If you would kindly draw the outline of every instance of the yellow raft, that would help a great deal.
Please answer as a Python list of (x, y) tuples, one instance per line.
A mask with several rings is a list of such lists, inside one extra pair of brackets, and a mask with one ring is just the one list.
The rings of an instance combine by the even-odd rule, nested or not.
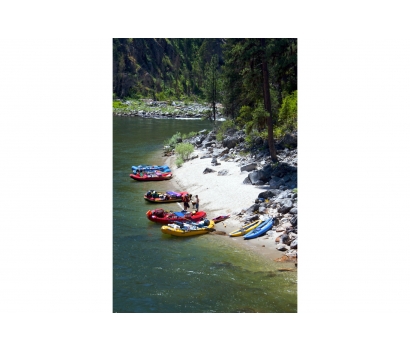
[(245, 225), (241, 227), (241, 228), (230, 233), (229, 232), (229, 236), (233, 237), (240, 236), (244, 235), (257, 227), (262, 223), (262, 220), (259, 220), (252, 222)]
[(184, 223), (182, 228), (176, 224), (170, 224), (162, 226), (161, 230), (164, 234), (168, 234), (176, 236), (191, 236), (209, 233), (210, 232), (215, 231), (214, 226), (214, 221), (210, 220), (208, 226), (201, 227), (201, 223)]

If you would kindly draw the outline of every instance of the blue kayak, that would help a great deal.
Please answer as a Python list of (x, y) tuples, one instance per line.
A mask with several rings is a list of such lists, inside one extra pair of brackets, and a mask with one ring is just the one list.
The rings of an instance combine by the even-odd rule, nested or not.
[(274, 218), (270, 218), (266, 220), (253, 230), (244, 235), (244, 239), (252, 239), (258, 237), (262, 235), (272, 228), (274, 222)]

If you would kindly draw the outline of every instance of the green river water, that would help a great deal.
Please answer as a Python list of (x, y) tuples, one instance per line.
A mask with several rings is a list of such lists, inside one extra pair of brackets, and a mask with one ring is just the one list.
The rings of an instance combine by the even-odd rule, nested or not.
[[(113, 117), (113, 312), (126, 313), (224, 313), (247, 312), (276, 313), (297, 313), (297, 273), (279, 270), (283, 265), (271, 261), (247, 250), (234, 246), (220, 236), (211, 234), (182, 238), (162, 234), (160, 229), (162, 225), (149, 221), (144, 214), (150, 209), (156, 208), (155, 204), (148, 203), (143, 198), (144, 193), (150, 189), (161, 190), (190, 190), (175, 187), (173, 180), (156, 182), (137, 182), (129, 177), (132, 165), (147, 164), (165, 164), (161, 153), (163, 141), (179, 131), (183, 134), (204, 129), (211, 130), (213, 126), (209, 121), (192, 120), (125, 118)], [(167, 204), (163, 204), (162, 208), (167, 209)], [(175, 210), (175, 204), (169, 204)]]

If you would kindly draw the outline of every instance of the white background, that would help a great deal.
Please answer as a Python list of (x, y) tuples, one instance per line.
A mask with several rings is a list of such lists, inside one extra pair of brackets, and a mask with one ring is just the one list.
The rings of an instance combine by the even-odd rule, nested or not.
[[(107, 5), (79, 2), (59, 3), (43, 2), (15, 2), (4, 7), (1, 15), (0, 94), (1, 98), (0, 145), (1, 180), (0, 185), (0, 319), (2, 323), (2, 340), (8, 349), (39, 347), (50, 349), (124, 348), (133, 345), (146, 348), (168, 347), (177, 344), (179, 348), (206, 347), (304, 347), (325, 349), (368, 348), (373, 345), (391, 348), (403, 343), (404, 325), (399, 315), (409, 313), (408, 211), (409, 48), (407, 10), (391, 1), (388, 8), (381, 4), (311, 2), (272, 4), (257, 2), (240, 4), (211, 1), (196, 6), (191, 2), (158, 2), (147, 4), (118, 2)], [(112, 41), (114, 37), (298, 37), (298, 119), (299, 123), (298, 174), (300, 248), (298, 274), (298, 314), (279, 314), (112, 314)]]

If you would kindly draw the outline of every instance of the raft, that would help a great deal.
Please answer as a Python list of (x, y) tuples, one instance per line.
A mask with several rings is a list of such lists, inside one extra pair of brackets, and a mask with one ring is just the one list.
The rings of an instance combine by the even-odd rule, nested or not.
[[(161, 227), (161, 231), (165, 234), (169, 234), (175, 236), (184, 237), (205, 234), (216, 230), (214, 228), (214, 221), (205, 220), (205, 222), (201, 222), (197, 224), (191, 223), (171, 224), (165, 225)], [(205, 225), (206, 221), (208, 221), (208, 225)]]
[(172, 223), (179, 222), (183, 222), (192, 221), (197, 222), (206, 218), (206, 213), (202, 211), (194, 212), (184, 212), (186, 211), (178, 212), (166, 211), (161, 208), (147, 211), (146, 215), (149, 220), (155, 222), (165, 225)]
[(160, 166), (156, 165), (139, 165), (137, 166), (132, 166), (131, 168), (134, 174), (137, 172), (144, 171), (155, 171), (157, 170), (163, 172), (170, 172), (171, 170), (168, 165), (164, 165)]
[(157, 172), (153, 172), (143, 173), (141, 176), (141, 173), (132, 174), (128, 175), (133, 179), (139, 181), (157, 181), (168, 180), (172, 178), (172, 174), (171, 172), (165, 173), (161, 173), (163, 172), (155, 171)]
[(161, 192), (157, 192), (153, 190), (149, 190), (144, 196), (144, 199), (152, 203), (166, 203), (181, 202), (184, 195), (188, 195), (188, 192), (183, 191), (183, 192), (166, 191), (165, 193)]

